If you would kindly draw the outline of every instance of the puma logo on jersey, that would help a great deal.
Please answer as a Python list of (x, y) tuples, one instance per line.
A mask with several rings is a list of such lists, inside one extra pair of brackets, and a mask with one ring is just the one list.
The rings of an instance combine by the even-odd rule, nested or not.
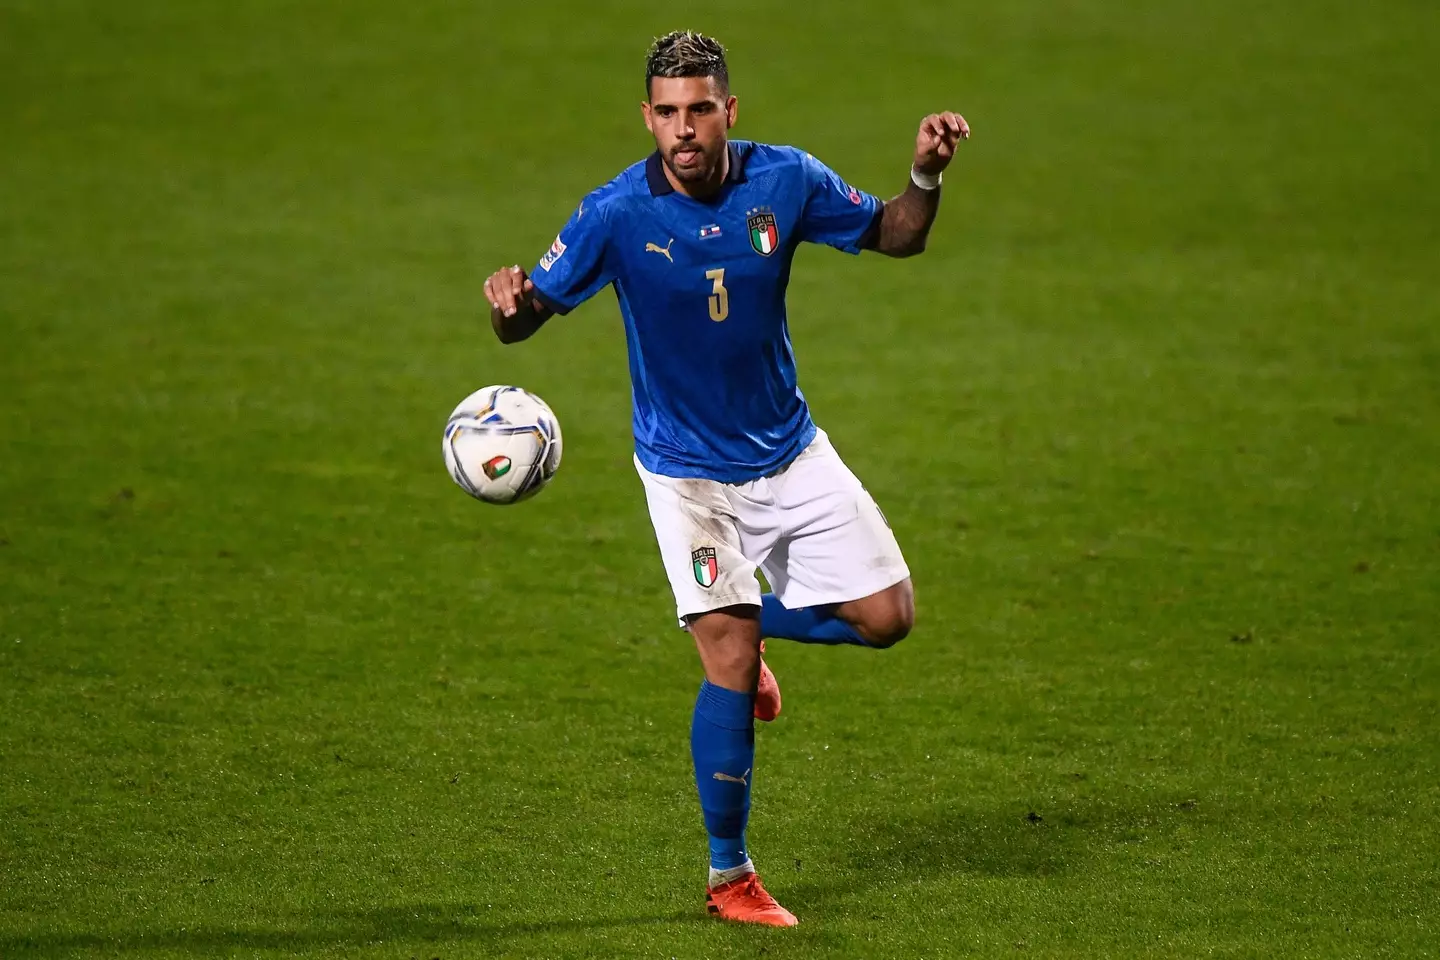
[(645, 246), (645, 252), (651, 252), (658, 253), (662, 255), (673, 264), (673, 258), (670, 251), (670, 247), (673, 246), (674, 238), (672, 237), (667, 245), (663, 248), (654, 243), (647, 242)]
[(735, 777), (721, 772), (715, 772), (712, 778), (718, 781), (736, 783), (749, 787), (748, 780), (751, 770), (747, 768), (744, 774), (739, 777)]

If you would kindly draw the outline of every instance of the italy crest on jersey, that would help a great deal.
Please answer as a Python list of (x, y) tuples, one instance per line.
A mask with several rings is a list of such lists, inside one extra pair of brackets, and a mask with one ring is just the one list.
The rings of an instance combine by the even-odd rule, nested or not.
[(749, 212), (747, 219), (747, 228), (751, 243), (756, 252), (765, 256), (771, 255), (778, 247), (778, 231), (775, 215), (767, 208), (763, 207)]

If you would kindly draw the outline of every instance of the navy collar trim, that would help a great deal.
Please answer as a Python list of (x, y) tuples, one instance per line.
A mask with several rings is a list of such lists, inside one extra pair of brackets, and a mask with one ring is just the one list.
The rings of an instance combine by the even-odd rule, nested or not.
[[(657, 149), (646, 161), (645, 171), (647, 183), (652, 196), (658, 197), (676, 192), (665, 174), (660, 154)], [(726, 145), (729, 158), (729, 167), (725, 180), (726, 184), (745, 182), (744, 166), (746, 157), (736, 142), (731, 141)]]

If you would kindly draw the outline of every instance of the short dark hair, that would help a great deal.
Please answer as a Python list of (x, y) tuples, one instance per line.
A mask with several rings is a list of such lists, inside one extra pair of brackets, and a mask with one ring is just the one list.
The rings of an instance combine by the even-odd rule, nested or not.
[(694, 31), (672, 31), (656, 39), (649, 48), (646, 61), (646, 92), (649, 97), (652, 78), (713, 77), (723, 94), (728, 92), (728, 75), (724, 47), (716, 40)]

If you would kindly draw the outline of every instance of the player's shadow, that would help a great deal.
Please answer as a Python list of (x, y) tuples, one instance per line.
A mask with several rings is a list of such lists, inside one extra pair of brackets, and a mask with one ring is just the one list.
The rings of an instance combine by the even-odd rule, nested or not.
[(786, 885), (795, 904), (822, 905), (829, 901), (845, 900), (887, 881), (908, 882), (918, 878), (966, 875), (991, 878), (1039, 878), (1086, 871), (1099, 848), (1109, 845), (1159, 840), (1198, 816), (1193, 801), (1156, 799), (1152, 805), (1122, 807), (1090, 799), (1061, 809), (1037, 811), (1020, 806), (981, 810), (943, 806), (919, 817), (865, 820), (851, 825), (845, 847), (838, 854), (840, 869), (822, 882), (792, 882)]
[(247, 929), (203, 928), (180, 931), (159, 931), (110, 934), (66, 934), (0, 937), (0, 957), (45, 956), (84, 951), (127, 952), (166, 949), (192, 954), (236, 950), (271, 950), (302, 954), (311, 949), (382, 942), (412, 945), (418, 942), (439, 944), (461, 942), (497, 950), (516, 938), (705, 921), (709, 918), (695, 910), (651, 915), (595, 917), (547, 921), (491, 921), (472, 905), (407, 904), (315, 916), (299, 929)]

